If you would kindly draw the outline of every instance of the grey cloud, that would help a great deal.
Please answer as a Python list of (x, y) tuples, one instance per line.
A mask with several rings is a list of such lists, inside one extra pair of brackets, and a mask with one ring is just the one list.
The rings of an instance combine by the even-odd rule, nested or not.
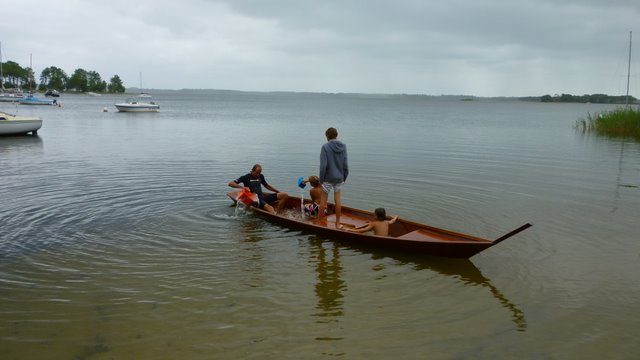
[[(441, 1), (365, 1), (233, 0), (225, 1), (195, 0), (167, 3), (160, 6), (150, 0), (70, 3), (31, 0), (22, 5), (14, 2), (3, 5), (4, 20), (0, 25), (4, 45), (28, 60), (28, 52), (38, 53), (38, 64), (61, 66), (71, 72), (76, 66), (98, 70), (105, 78), (116, 72), (131, 86), (136, 86), (139, 71), (145, 72), (145, 82), (152, 87), (166, 88), (207, 87), (246, 90), (348, 91), (372, 92), (473, 93), (477, 95), (524, 95), (559, 92), (616, 92), (605, 85), (602, 73), (618, 76), (613, 69), (625, 51), (628, 31), (638, 24), (640, 2), (619, 0), (603, 2), (589, 0)], [(52, 13), (59, 13), (56, 38), (43, 37), (40, 30), (21, 29), (20, 15), (27, 4), (33, 10), (31, 17), (37, 23), (45, 23)]]

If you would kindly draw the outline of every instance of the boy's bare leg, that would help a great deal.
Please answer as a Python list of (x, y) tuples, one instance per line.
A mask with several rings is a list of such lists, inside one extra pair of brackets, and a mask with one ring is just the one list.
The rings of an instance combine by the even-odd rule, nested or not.
[(319, 224), (326, 220), (325, 215), (325, 210), (327, 206), (328, 195), (326, 192), (322, 191), (321, 195), (321, 199), (318, 212), (318, 215), (315, 222)]
[(334, 192), (335, 212), (336, 220), (335, 225), (337, 229), (341, 229), (343, 227), (340, 223), (341, 211), (341, 192)]

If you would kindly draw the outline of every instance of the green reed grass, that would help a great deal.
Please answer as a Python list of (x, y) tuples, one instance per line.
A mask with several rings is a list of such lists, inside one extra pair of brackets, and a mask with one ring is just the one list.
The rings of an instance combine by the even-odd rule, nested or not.
[(632, 137), (640, 139), (640, 109), (636, 109), (628, 107), (594, 114), (588, 113), (586, 118), (579, 119), (576, 123), (575, 128), (584, 132), (593, 131), (601, 135), (628, 137)]

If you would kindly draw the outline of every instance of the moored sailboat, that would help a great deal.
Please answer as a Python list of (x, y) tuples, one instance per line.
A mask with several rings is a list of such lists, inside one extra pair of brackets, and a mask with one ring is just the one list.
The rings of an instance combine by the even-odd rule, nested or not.
[[(51, 100), (41, 99), (37, 97), (31, 92), (27, 96), (19, 100), (19, 105), (54, 105), (58, 102), (55, 100)], [(30, 57), (29, 80), (30, 90), (31, 91), (31, 85), (34, 81), (33, 77), (32, 56), (31, 54)]]

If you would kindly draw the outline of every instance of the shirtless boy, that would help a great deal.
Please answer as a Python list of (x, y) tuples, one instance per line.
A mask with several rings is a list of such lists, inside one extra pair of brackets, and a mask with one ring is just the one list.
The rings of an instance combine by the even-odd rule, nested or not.
[(302, 181), (303, 184), (309, 183), (312, 187), (309, 191), (312, 203), (305, 205), (305, 212), (308, 216), (313, 217), (317, 216), (320, 202), (321, 202), (323, 191), (320, 181), (319, 177), (315, 176), (309, 176), (308, 179)]
[(365, 226), (361, 228), (350, 229), (346, 228), (345, 229), (352, 232), (363, 233), (369, 231), (373, 229), (375, 235), (382, 236), (388, 236), (389, 232), (389, 225), (393, 224), (398, 218), (398, 216), (395, 216), (389, 220), (386, 219), (386, 212), (384, 208), (377, 208), (374, 212), (377, 220), (371, 222)]

